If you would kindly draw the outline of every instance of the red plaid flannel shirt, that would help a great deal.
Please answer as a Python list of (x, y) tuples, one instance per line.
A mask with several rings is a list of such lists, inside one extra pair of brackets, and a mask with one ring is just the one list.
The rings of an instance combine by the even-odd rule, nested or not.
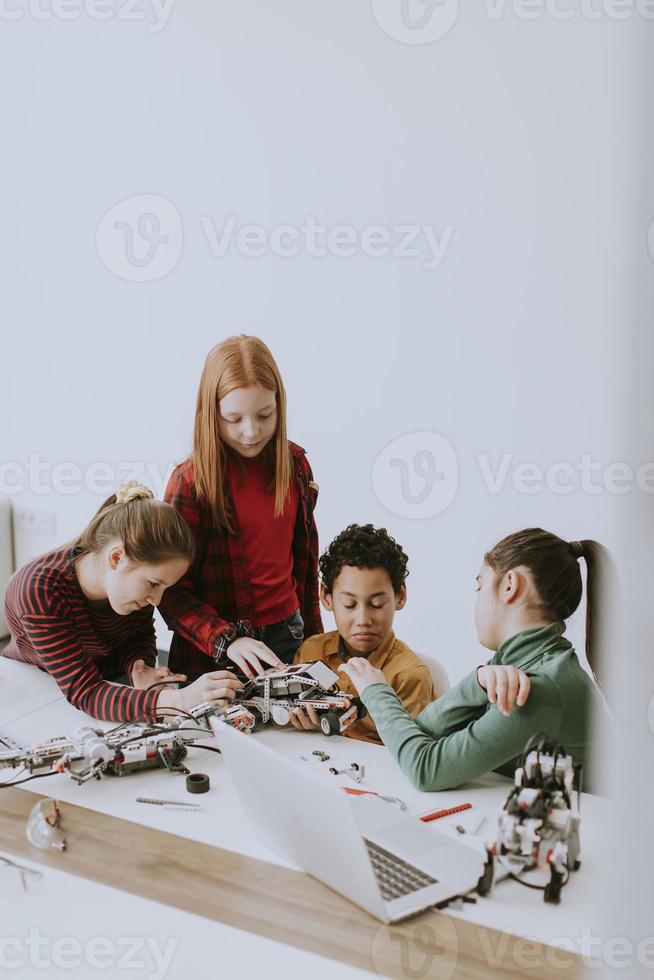
[[(187, 574), (174, 586), (165, 591), (159, 609), (168, 626), (174, 631), (169, 662), (172, 670), (187, 673), (190, 677), (215, 668), (217, 642), (245, 633), (254, 618), (254, 608), (245, 560), (241, 550), (239, 536), (214, 527), (209, 507), (196, 496), (192, 463), (188, 459), (174, 470), (168, 483), (164, 497), (184, 518), (193, 532), (197, 554)], [(317, 528), (313, 514), (318, 491), (305, 451), (289, 441), (293, 462), (293, 472), (298, 490), (299, 506), (293, 541), (293, 572), (300, 609), (305, 625), (305, 638), (323, 631), (319, 603), (318, 568), (319, 549)]]

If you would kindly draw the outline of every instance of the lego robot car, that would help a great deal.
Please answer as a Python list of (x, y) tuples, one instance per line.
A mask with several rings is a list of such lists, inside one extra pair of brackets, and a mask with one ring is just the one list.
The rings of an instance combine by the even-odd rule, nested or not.
[(297, 707), (313, 707), (319, 716), (321, 731), (327, 736), (344, 733), (353, 723), (368, 714), (361, 700), (342, 693), (338, 688), (339, 676), (320, 660), (271, 670), (248, 681), (243, 689), (237, 693), (235, 700), (254, 715), (258, 724), (262, 725), (270, 722), (281, 727), (290, 724), (290, 712)]

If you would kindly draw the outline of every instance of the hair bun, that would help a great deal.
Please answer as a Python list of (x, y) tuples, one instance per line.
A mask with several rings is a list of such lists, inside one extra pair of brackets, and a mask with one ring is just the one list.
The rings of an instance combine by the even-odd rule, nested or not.
[(126, 504), (134, 500), (143, 499), (154, 499), (154, 494), (148, 487), (134, 480), (130, 480), (120, 484), (115, 500), (119, 504)]

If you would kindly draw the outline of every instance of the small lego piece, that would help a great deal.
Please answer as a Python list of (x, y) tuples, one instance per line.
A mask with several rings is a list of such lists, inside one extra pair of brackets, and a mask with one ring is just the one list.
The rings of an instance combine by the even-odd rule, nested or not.
[(364, 766), (358, 764), (354, 764), (349, 768), (340, 770), (334, 767), (329, 767), (329, 772), (334, 775), (344, 774), (348, 776), (358, 783), (362, 782), (365, 774), (365, 770)]
[(208, 775), (201, 773), (192, 773), (186, 776), (186, 788), (189, 793), (198, 794), (202, 794), (208, 792), (210, 787), (210, 780)]

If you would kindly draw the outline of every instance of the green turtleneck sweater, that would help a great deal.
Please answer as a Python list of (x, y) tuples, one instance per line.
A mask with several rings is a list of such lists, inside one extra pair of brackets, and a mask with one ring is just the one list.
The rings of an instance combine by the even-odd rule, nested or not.
[(526, 630), (505, 641), (488, 663), (518, 667), (530, 677), (531, 688), (526, 705), (514, 708), (509, 717), (502, 715), (495, 705), (489, 704), (486, 691), (478, 684), (475, 670), (422, 711), (414, 720), (404, 709), (393, 689), (385, 684), (374, 684), (365, 689), (362, 698), (376, 725), (379, 735), (409, 779), (422, 791), (449, 790), (492, 770), (513, 777), (518, 760), (532, 737), (546, 734), (572, 754), (575, 762), (587, 764), (590, 744), (591, 712), (605, 713), (600, 697), (592, 681), (581, 666), (570, 642), (562, 636), (566, 625), (561, 621), (547, 626)]

